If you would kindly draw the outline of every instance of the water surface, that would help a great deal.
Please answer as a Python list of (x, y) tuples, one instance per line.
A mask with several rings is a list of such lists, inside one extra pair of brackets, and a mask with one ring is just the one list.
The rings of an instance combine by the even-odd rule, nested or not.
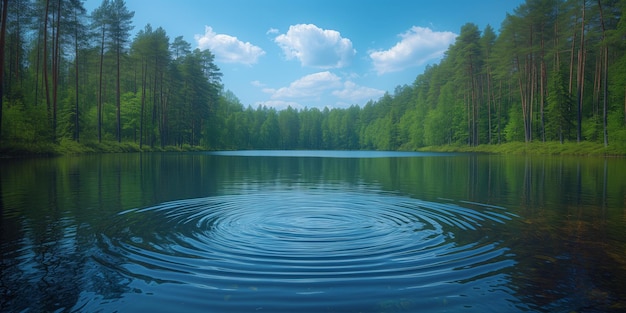
[(519, 157), (381, 152), (251, 151), (241, 152), (123, 154), (35, 159), (3, 160), (0, 164), (0, 290), (2, 311), (76, 311), (295, 312), (487, 312), (618, 312), (626, 310), (624, 283), (626, 276), (626, 161), (622, 159), (585, 159), (557, 157)]

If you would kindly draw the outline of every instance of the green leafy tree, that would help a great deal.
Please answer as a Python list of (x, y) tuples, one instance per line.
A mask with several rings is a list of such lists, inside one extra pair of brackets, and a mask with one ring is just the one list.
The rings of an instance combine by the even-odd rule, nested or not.
[(84, 21), (86, 17), (86, 10), (83, 6), (82, 2), (78, 0), (71, 0), (68, 16), (71, 27), (70, 33), (73, 38), (74, 56), (74, 77), (73, 112), (72, 139), (78, 142), (80, 141), (80, 97), (80, 83), (81, 79), (79, 67), (80, 63), (79, 58), (87, 45), (88, 37), (88, 32), (87, 27)]
[(558, 140), (562, 143), (566, 140), (571, 139), (571, 131), (573, 127), (573, 117), (572, 112), (574, 112), (572, 100), (567, 89), (567, 85), (564, 77), (564, 73), (560, 73), (556, 72), (551, 75), (553, 78), (552, 82), (549, 86), (547, 102), (548, 102), (546, 115), (547, 117), (546, 131), (548, 140)]
[(315, 108), (310, 109), (306, 108), (298, 113), (300, 120), (299, 143), (299, 148), (310, 149), (322, 149), (322, 121), (323, 117), (322, 113), (319, 109)]
[[(159, 27), (155, 31), (149, 23), (141, 30), (137, 34), (131, 45), (131, 56), (142, 69), (138, 70), (141, 78), (140, 81), (140, 126), (140, 147), (142, 147), (145, 141), (149, 140), (150, 145), (154, 146), (157, 138), (156, 133), (160, 134), (159, 138), (162, 144), (165, 136), (167, 124), (165, 119), (167, 115), (165, 99), (168, 93), (168, 87), (165, 78), (166, 74), (170, 74), (170, 69), (169, 40), (164, 30)], [(172, 74), (178, 76), (178, 72)]]
[(480, 39), (480, 44), (483, 61), (483, 70), (481, 74), (482, 84), (486, 92), (483, 95), (482, 103), (483, 101), (486, 105), (486, 110), (487, 114), (486, 119), (487, 123), (486, 128), (486, 140), (490, 145), (494, 140), (493, 136), (495, 125), (498, 125), (497, 115), (495, 114), (496, 108), (493, 68), (494, 66), (492, 56), (497, 35), (491, 26), (487, 25), (483, 31), (482, 37)]
[(480, 143), (479, 136), (479, 124), (481, 107), (479, 99), (481, 98), (480, 91), (482, 90), (478, 76), (481, 71), (483, 61), (482, 59), (480, 43), (480, 32), (478, 28), (475, 24), (468, 23), (461, 28), (461, 32), (454, 45), (451, 49), (452, 60), (458, 69), (455, 78), (460, 90), (464, 90), (462, 95), (465, 102), (465, 111), (467, 115), (467, 130), (468, 136), (467, 141), (468, 145), (477, 145)]
[(272, 109), (264, 109), (266, 117), (262, 124), (260, 128), (259, 138), (261, 146), (265, 149), (275, 149), (280, 147), (279, 139), (280, 137), (280, 129), (278, 121), (278, 115), (275, 109), (271, 108)]
[(284, 149), (294, 149), (298, 147), (298, 142), (300, 131), (300, 120), (298, 116), (298, 112), (289, 105), (288, 108), (279, 112), (278, 113), (278, 120), (281, 139), (281, 147)]
[(121, 142), (122, 135), (121, 114), (121, 86), (120, 81), (121, 71), (120, 73), (122, 55), (124, 52), (130, 36), (130, 32), (133, 28), (132, 19), (134, 16), (134, 11), (129, 11), (127, 8), (124, 0), (113, 0), (110, 4), (108, 17), (110, 42), (111, 50), (115, 52), (116, 80), (116, 137), (118, 142)]
[[(100, 6), (91, 13), (91, 21), (92, 19), (91, 27), (99, 32), (100, 43), (99, 64), (98, 84), (97, 103), (97, 133), (98, 141), (102, 142), (102, 125), (103, 119), (102, 115), (104, 94), (103, 95), (104, 74), (103, 76), (105, 51), (106, 35), (108, 27), (108, 17), (110, 8), (110, 4), (109, 0), (103, 0)], [(46, 66), (45, 61), (44, 63), (44, 69)], [(46, 40), (44, 36), (44, 43)]]

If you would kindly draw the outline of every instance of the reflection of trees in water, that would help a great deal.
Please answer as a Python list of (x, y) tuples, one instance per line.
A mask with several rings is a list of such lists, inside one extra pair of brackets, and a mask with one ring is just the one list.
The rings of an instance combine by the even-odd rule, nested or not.
[(409, 193), (421, 198), (438, 197), (498, 204), (518, 213), (522, 219), (521, 225), (510, 223), (506, 226), (511, 228), (512, 236), (506, 236), (504, 246), (510, 246), (519, 264), (512, 273), (513, 283), (519, 297), (535, 309), (550, 311), (563, 308), (578, 310), (587, 306), (597, 306), (599, 311), (626, 310), (626, 292), (622, 285), (626, 278), (626, 245), (623, 241), (626, 211), (626, 183), (623, 179), (623, 161), (590, 158), (542, 157), (468, 156), (459, 157), (396, 159), (375, 159), (363, 160), (362, 174), (370, 180), (377, 179), (385, 189)]
[(73, 307), (82, 289), (81, 282), (85, 280), (84, 271), (85, 257), (77, 245), (75, 226), (62, 225), (71, 221), (53, 218), (45, 219), (46, 225), (41, 225), (39, 230), (29, 229), (24, 233), (24, 237), (18, 244), (17, 253), (9, 258), (3, 257), (2, 274), (2, 286), (9, 288), (3, 294), (0, 308), (15, 311), (28, 309), (41, 312), (52, 311), (63, 309), (67, 310)]
[(122, 276), (102, 268), (91, 255), (96, 254), (94, 229), (101, 228), (98, 224), (106, 220), (93, 218), (94, 214), (107, 215), (92, 197), (101, 194), (103, 185), (89, 183), (98, 180), (103, 171), (92, 171), (89, 162), (74, 162), (68, 158), (63, 162), (52, 159), (15, 161), (11, 165), (12, 171), (4, 169), (0, 182), (0, 201), (11, 199), (10, 213), (6, 212), (3, 204), (0, 219), (2, 241), (0, 262), (0, 311), (16, 311), (31, 310), (36, 312), (71, 311), (85, 292), (100, 294), (107, 298), (121, 296), (125, 289)]
[[(471, 156), (469, 157), (351, 159), (316, 165), (317, 171), (306, 171), (306, 165), (300, 164), (299, 172), (322, 177), (349, 177), (354, 183), (363, 178), (366, 182), (379, 184), (382, 189), (411, 194), (419, 198), (434, 198), (438, 197), (498, 204), (517, 212), (523, 220), (520, 224), (509, 223), (510, 231), (505, 236), (503, 245), (510, 246), (519, 264), (511, 275), (518, 296), (535, 309), (549, 311), (564, 307), (576, 310), (593, 307), (608, 311), (626, 309), (626, 294), (621, 285), (626, 278), (626, 244), (618, 240), (624, 236), (623, 202), (626, 185), (621, 179), (621, 163), (595, 159), (530, 157)], [(281, 171), (267, 170), (268, 174)]]
[[(509, 248), (518, 265), (508, 273), (517, 297), (534, 310), (548, 311), (563, 307), (580, 311), (589, 306), (606, 311), (626, 309), (626, 291), (621, 287), (626, 278), (626, 244), (623, 240), (626, 221), (626, 182), (623, 178), (623, 160), (607, 160), (572, 158), (482, 156), (350, 159), (269, 157), (262, 158), (209, 156), (201, 154), (134, 154), (34, 160), (3, 161), (0, 172), (0, 310), (18, 311), (29, 308), (38, 311), (75, 308), (88, 310), (91, 305), (120, 297), (129, 292), (132, 278), (123, 273), (124, 257), (103, 251), (105, 243), (102, 232), (117, 237), (122, 230), (112, 227), (118, 220), (114, 218), (120, 211), (174, 200), (244, 192), (249, 188), (293, 188), (337, 184), (353, 187), (369, 186), (409, 195), (417, 199), (437, 201), (441, 198), (499, 205), (520, 216), (520, 222), (505, 223), (506, 230), (479, 229), (476, 234), (502, 235), (502, 246)], [(138, 219), (124, 222), (138, 230), (152, 222)]]
[(621, 285), (626, 273), (617, 261), (607, 253), (607, 248), (610, 244), (604, 237), (604, 232), (597, 223), (575, 219), (566, 219), (561, 223), (547, 220), (545, 216), (526, 220), (526, 226), (520, 234), (519, 247), (516, 252), (519, 265), (514, 280), (520, 298), (525, 299), (537, 309), (548, 311), (557, 310), (578, 310), (589, 308), (604, 312), (610, 312), (612, 308), (626, 308), (624, 291)]
[[(607, 191), (610, 173), (606, 159), (603, 163), (569, 164), (560, 159), (554, 164), (546, 164), (545, 158), (539, 161), (527, 159), (524, 168), (524, 180), (520, 207), (525, 226), (520, 229), (518, 246), (515, 250), (519, 264), (517, 272), (513, 277), (519, 297), (532, 304), (532, 308), (543, 311), (567, 311), (590, 310), (596, 312), (616, 312), (626, 309), (626, 294), (622, 285), (626, 278), (625, 245), (618, 240), (624, 235), (613, 232), (623, 228), (623, 223), (615, 221), (618, 211), (607, 207)], [(616, 247), (621, 247), (620, 254), (612, 254)]]

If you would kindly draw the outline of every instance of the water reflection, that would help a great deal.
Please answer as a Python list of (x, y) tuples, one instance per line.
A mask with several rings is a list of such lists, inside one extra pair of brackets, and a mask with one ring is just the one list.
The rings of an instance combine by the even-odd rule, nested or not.
[[(512, 297), (505, 293), (487, 290), (504, 286), (507, 280), (506, 269), (514, 265), (507, 248), (500, 245), (502, 238), (492, 238), (493, 231), (516, 217), (502, 208), (428, 202), (387, 194), (317, 189), (312, 191), (281, 191), (181, 200), (147, 208), (122, 212), (114, 226), (105, 232), (101, 241), (101, 263), (132, 279), (142, 292), (155, 295), (157, 303), (172, 287), (185, 286), (194, 295), (203, 290), (212, 290), (202, 301), (204, 306), (226, 312), (247, 311), (259, 307), (271, 312), (291, 312), (295, 302), (302, 311), (319, 312), (331, 303), (334, 310), (353, 309), (353, 305), (375, 308), (385, 301), (404, 299), (406, 308), (440, 307), (429, 304), (430, 299), (416, 296), (417, 291), (427, 289), (435, 297), (446, 298), (452, 285), (472, 300), (462, 302), (465, 306), (486, 302), (502, 306), (501, 302)], [(450, 309), (462, 305), (451, 302), (447, 305)], [(181, 295), (181, 302), (190, 297)]]
[[(313, 310), (332, 312), (348, 299), (371, 299), (349, 303), (350, 309), (372, 312), (412, 312), (417, 305), (429, 311), (466, 307), (470, 311), (502, 309), (508, 311), (580, 311), (617, 312), (626, 309), (626, 294), (621, 285), (626, 275), (626, 183), (623, 179), (626, 163), (624, 159), (530, 158), (467, 155), (388, 158), (258, 157), (193, 154), (131, 154), (0, 161), (0, 311), (110, 310), (136, 311), (147, 309), (168, 310), (164, 303), (179, 305), (184, 298), (187, 311), (207, 310), (207, 292), (221, 302), (249, 304), (240, 310), (272, 307), (259, 300), (268, 287), (259, 292), (259, 286), (237, 284), (236, 288), (213, 277), (217, 290), (192, 280), (189, 258), (198, 258), (198, 241), (206, 247), (225, 225), (242, 226), (235, 223), (225, 224), (201, 218), (209, 209), (197, 205), (191, 210), (181, 208), (180, 203), (223, 200), (237, 212), (236, 202), (258, 200), (261, 195), (274, 195), (273, 207), (302, 202), (322, 204), (336, 201), (349, 213), (351, 204), (358, 205), (360, 196), (383, 207), (402, 202), (418, 210), (411, 218), (395, 219), (399, 235), (410, 220), (421, 223), (422, 241), (430, 234), (465, 251), (478, 251), (468, 267), (458, 266), (460, 271), (469, 273), (465, 279), (451, 277), (451, 284), (413, 288), (419, 286), (395, 277), (376, 279), (382, 284), (368, 283), (362, 290), (340, 286), (342, 297), (326, 297), (317, 290), (301, 290), (301, 296), (328, 302), (328, 307)], [(517, 217), (512, 221), (492, 222), (461, 231), (454, 223), (438, 230), (422, 217), (439, 205), (451, 205), (476, 212), (498, 212), (498, 206)], [(324, 223), (348, 231), (346, 215), (310, 214), (255, 230), (252, 222), (238, 233), (285, 230), (297, 221), (323, 230)], [(169, 258), (181, 252), (183, 271), (174, 276)], [(470, 299), (475, 295), (500, 297), (498, 301), (479, 303)], [(175, 222), (161, 209), (164, 205), (179, 213)], [(285, 307), (302, 305), (302, 297), (282, 302)], [(229, 289), (241, 290), (239, 302), (224, 292)], [(406, 262), (416, 262), (421, 256), (407, 254)], [(430, 218), (444, 226), (441, 213)], [(379, 220), (367, 230), (386, 225)], [(282, 207), (281, 217), (294, 213)], [(169, 266), (151, 264), (157, 258)], [(390, 293), (385, 286), (405, 291)], [(327, 278), (333, 275), (317, 267)], [(349, 282), (342, 276), (335, 282)], [(396, 237), (398, 245), (407, 243)], [(214, 272), (203, 272), (210, 277)]]

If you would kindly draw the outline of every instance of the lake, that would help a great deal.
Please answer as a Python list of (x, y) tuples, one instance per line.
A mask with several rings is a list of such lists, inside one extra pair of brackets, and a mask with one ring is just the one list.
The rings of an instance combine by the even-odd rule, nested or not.
[(615, 312), (626, 312), (626, 158), (535, 157), (432, 153), (321, 151), (237, 151), (233, 152), (116, 154), (24, 159), (0, 160), (0, 311), (162, 312)]

